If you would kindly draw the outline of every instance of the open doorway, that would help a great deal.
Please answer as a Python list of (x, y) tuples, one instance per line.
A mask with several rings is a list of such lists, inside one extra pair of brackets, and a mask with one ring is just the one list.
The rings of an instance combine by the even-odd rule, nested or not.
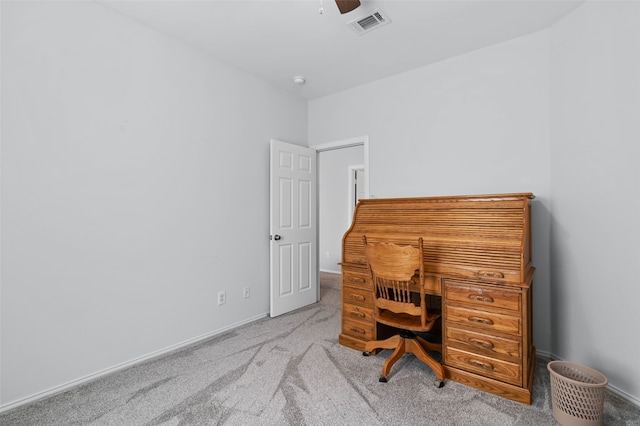
[(360, 199), (368, 198), (365, 194), (366, 171), (363, 165), (349, 165), (349, 178), (348, 187), (349, 193), (348, 200), (348, 221), (352, 220), (355, 207), (358, 203)]
[(318, 261), (319, 272), (341, 273), (341, 268), (339, 264), (341, 261), (342, 237), (351, 224), (354, 209), (358, 199), (369, 198), (368, 161), (368, 136), (356, 138), (311, 147), (318, 151)]

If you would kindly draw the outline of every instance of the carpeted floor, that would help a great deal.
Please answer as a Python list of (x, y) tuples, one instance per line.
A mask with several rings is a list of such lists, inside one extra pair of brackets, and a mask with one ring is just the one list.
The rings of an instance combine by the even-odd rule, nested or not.
[[(0, 416), (1, 426), (22, 425), (310, 425), (556, 425), (551, 408), (549, 378), (545, 360), (537, 360), (532, 406), (520, 404), (449, 381), (442, 390), (432, 386), (436, 375), (409, 354), (395, 365), (388, 383), (378, 383), (378, 377), (388, 350), (375, 357), (364, 357), (358, 352), (339, 345), (337, 339), (340, 329), (340, 277), (322, 273), (321, 302), (275, 319), (267, 318), (160, 358), (137, 365), (43, 400), (17, 408)], [(640, 425), (640, 408), (608, 392), (605, 402), (605, 425)]]

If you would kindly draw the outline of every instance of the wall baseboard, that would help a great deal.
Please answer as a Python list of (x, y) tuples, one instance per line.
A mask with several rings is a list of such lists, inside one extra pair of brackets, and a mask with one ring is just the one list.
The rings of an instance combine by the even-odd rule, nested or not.
[[(26, 404), (40, 400), (61, 393), (70, 389), (132, 366), (136, 364), (156, 358), (199, 342), (216, 336), (241, 326), (251, 323), (268, 316), (268, 312), (248, 319), (194, 338), (182, 342), (114, 366), (80, 378), (35, 394), (4, 404), (0, 405), (0, 414)], [(614, 394), (624, 399), (640, 408), (640, 399), (608, 383), (607, 389)], [(539, 358), (543, 358), (551, 360), (563, 360), (554, 354), (536, 349), (536, 353)]]
[(167, 354), (184, 348), (199, 342), (219, 335), (268, 316), (269, 312), (266, 312), (231, 325), (196, 337), (151, 353), (133, 359), (68, 382), (14, 401), (0, 405), (0, 414), (7, 411), (17, 408), (23, 405), (47, 398), (92, 381), (132, 366)]
[[(640, 399), (632, 395), (609, 383), (606, 388), (607, 390), (621, 398), (640, 408)], [(536, 350), (536, 354), (541, 358), (545, 358), (551, 361), (559, 360), (560, 361), (566, 361), (554, 354), (544, 351)]]
[(324, 269), (320, 269), (320, 272), (323, 272), (335, 274), (341, 274), (341, 271), (339, 270), (332, 270)]

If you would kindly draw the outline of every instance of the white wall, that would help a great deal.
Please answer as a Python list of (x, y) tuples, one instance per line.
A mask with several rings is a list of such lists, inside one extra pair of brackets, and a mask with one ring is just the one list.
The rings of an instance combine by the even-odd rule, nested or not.
[[(125, 18), (93, 2), (2, 2), (2, 206), (1, 405), (5, 406), (93, 374), (268, 313), (269, 262), (268, 175), (269, 138), (306, 143), (307, 106), (252, 77), (224, 65), (187, 46)], [(227, 305), (215, 305), (217, 291), (226, 289)], [(251, 299), (242, 299), (242, 286), (252, 286)]]
[(320, 152), (318, 156), (319, 186), (319, 246), (320, 270), (328, 272), (335, 272), (340, 273), (341, 269), (338, 263), (342, 261), (342, 237), (351, 224), (351, 217), (349, 217), (349, 166), (364, 165), (364, 146), (356, 146)]
[(531, 35), (329, 96), (309, 101), (309, 138), (311, 144), (320, 144), (358, 134), (369, 134), (370, 188), (371, 196), (390, 197), (522, 192), (533, 192), (537, 197), (533, 202), (534, 258), (536, 269), (534, 296), (534, 339), (537, 349), (550, 351), (549, 268), (549, 201), (550, 193), (548, 37), (547, 31)]
[(533, 203), (534, 261), (537, 268), (534, 286), (534, 341), (538, 349), (553, 356), (591, 366), (606, 374), (613, 389), (636, 401), (640, 401), (640, 367), (637, 362), (640, 345), (637, 335), (640, 313), (637, 307), (638, 282), (636, 272), (640, 251), (640, 144), (640, 2), (587, 2), (548, 30), (309, 102), (309, 143), (317, 144), (355, 134), (370, 135), (370, 192), (377, 197), (530, 191), (537, 196)]
[(553, 353), (564, 359), (592, 366), (606, 375), (614, 386), (631, 395), (640, 403), (640, 343), (638, 328), (640, 323), (638, 266), (640, 258), (640, 2), (588, 2), (554, 26), (551, 35), (552, 212), (552, 289)]

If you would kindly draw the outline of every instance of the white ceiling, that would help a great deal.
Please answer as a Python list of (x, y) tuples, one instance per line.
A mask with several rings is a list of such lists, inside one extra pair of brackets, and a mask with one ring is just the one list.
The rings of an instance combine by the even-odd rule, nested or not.
[[(320, 0), (98, 0), (104, 5), (139, 22), (196, 47), (227, 63), (269, 82), (275, 86), (306, 99), (312, 99), (432, 63), (546, 28), (581, 4), (581, 1), (525, 0), (488, 1), (484, 0), (361, 0), (362, 6), (347, 14), (341, 16), (333, 0), (323, 0), (324, 14), (319, 14)], [(359, 34), (346, 23), (378, 8), (393, 22), (363, 35)], [(296, 86), (292, 78), (295, 74), (306, 77), (306, 85)]]

